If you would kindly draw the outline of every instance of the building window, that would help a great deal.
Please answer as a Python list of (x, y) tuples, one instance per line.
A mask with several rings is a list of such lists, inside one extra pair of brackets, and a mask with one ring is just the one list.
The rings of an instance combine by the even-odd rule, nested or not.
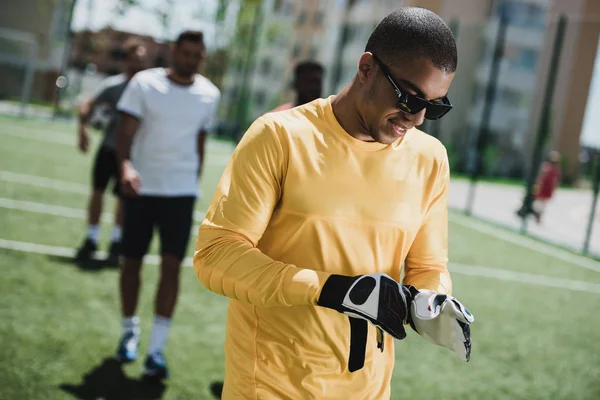
[(498, 98), (497, 99), (498, 101), (508, 107), (516, 107), (520, 103), (521, 97), (521, 93), (517, 91), (511, 89), (503, 88), (505, 89), (500, 89), (497, 93)]
[(538, 56), (538, 52), (534, 50), (530, 49), (520, 48), (516, 46), (512, 45), (507, 45), (503, 55), (508, 65), (512, 68), (526, 71), (535, 72), (537, 65)]
[(266, 100), (266, 94), (262, 91), (257, 91), (254, 96), (255, 103), (257, 107), (261, 108), (264, 107)]
[(498, 16), (504, 15), (508, 20), (510, 24), (517, 26), (539, 28), (543, 27), (545, 22), (545, 9), (539, 5), (526, 3), (512, 0), (512, 1), (505, 0), (501, 2), (497, 3), (495, 14)]
[(297, 21), (297, 25), (298, 24), (302, 25), (305, 24), (307, 17), (306, 18), (306, 14), (303, 10), (298, 17)]
[(271, 61), (268, 59), (264, 59), (261, 63), (261, 73), (265, 75), (268, 75), (271, 71)]
[(324, 12), (325, 11), (319, 10), (315, 13), (314, 20), (314, 25), (318, 26), (322, 26), (324, 21)]
[(538, 54), (536, 51), (529, 49), (520, 49), (518, 55), (517, 59), (517, 63), (519, 67), (530, 71), (535, 71), (537, 64)]
[(301, 42), (300, 44), (298, 41), (294, 47), (293, 54), (293, 58), (299, 58), (301, 54), (302, 50)]

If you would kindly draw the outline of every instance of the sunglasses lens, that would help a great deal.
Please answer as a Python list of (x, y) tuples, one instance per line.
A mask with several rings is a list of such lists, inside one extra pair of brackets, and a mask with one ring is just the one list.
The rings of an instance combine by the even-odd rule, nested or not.
[(397, 109), (408, 114), (416, 114), (426, 108), (425, 117), (427, 119), (434, 120), (442, 117), (450, 111), (453, 107), (446, 98), (439, 104), (426, 101), (416, 96), (406, 94), (405, 97), (397, 102)]
[(427, 119), (438, 119), (445, 115), (446, 113), (450, 111), (451, 107), (449, 107), (445, 105), (429, 105), (426, 110), (425, 117)]
[(400, 111), (411, 114), (415, 114), (419, 112), (429, 105), (416, 97), (410, 96), (406, 96), (405, 101), (398, 101), (397, 107)]

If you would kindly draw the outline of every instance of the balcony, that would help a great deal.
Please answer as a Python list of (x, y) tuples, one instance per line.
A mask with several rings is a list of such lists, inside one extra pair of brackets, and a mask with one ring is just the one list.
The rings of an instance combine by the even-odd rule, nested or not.
[[(543, 26), (526, 26), (509, 24), (507, 28), (505, 41), (507, 45), (515, 45), (524, 48), (538, 50), (542, 48), (544, 44), (544, 40), (546, 33), (546, 28)], [(495, 43), (498, 30), (499, 21), (496, 19), (491, 20), (487, 26), (485, 34), (486, 41), (492, 45)]]
[[(495, 102), (492, 109), (492, 116), (490, 122), (490, 129), (495, 132), (503, 132), (510, 131), (528, 126), (529, 116), (529, 112), (528, 108), (520, 108), (513, 105), (500, 102)], [(484, 100), (482, 99), (475, 104), (469, 117), (470, 125), (476, 127), (480, 127), (483, 110)]]
[[(497, 84), (498, 88), (508, 88), (516, 91), (527, 92), (532, 92), (535, 88), (537, 76), (536, 71), (516, 68), (508, 66), (503, 60), (500, 65), (500, 69)], [(482, 85), (486, 85), (489, 79), (491, 66), (489, 63), (485, 63), (477, 69), (476, 78), (477, 82)]]

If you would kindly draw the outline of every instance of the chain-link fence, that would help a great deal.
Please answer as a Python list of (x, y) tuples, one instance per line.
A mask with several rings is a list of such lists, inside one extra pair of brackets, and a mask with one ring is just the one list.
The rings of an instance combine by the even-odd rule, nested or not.
[(600, 68), (593, 69), (599, 63), (597, 54), (600, 19), (569, 15), (556, 15), (541, 23), (494, 18), (489, 23), (457, 25), (460, 65), (450, 95), (456, 107), (448, 118), (428, 125), (426, 129), (440, 138), (447, 147), (453, 173), (450, 202), (453, 209), (579, 252), (600, 256), (600, 219), (593, 215), (598, 175), (598, 149), (600, 145), (600, 123), (594, 116), (600, 112), (600, 95), (594, 95), (600, 88)]
[[(600, 219), (592, 216), (599, 174), (600, 120), (600, 92), (600, 67), (597, 60), (600, 17), (585, 15), (558, 15), (523, 1), (498, 2), (485, 17), (449, 19), (458, 40), (459, 66), (449, 95), (455, 109), (439, 121), (427, 121), (422, 129), (441, 140), (447, 148), (452, 170), (450, 208), (577, 251), (600, 256)], [(265, 0), (242, 2), (235, 18), (235, 32), (225, 47), (210, 48), (204, 71), (222, 90), (219, 135), (237, 140), (252, 120), (279, 105), (293, 100), (291, 85), (293, 70), (297, 62), (310, 59), (321, 62), (326, 69), (323, 96), (336, 93), (355, 76), (359, 57), (373, 29), (383, 16), (400, 5), (396, 1)], [(35, 37), (0, 29), (0, 97), (27, 101), (37, 54)], [(62, 102), (72, 106), (87, 87), (108, 73), (95, 58), (99, 50), (82, 48), (80, 59), (99, 67), (96, 74), (84, 68), (64, 70), (69, 85), (62, 92)], [(550, 193), (557, 175), (546, 160), (553, 149), (560, 154), (560, 187)], [(126, 33), (105, 31), (88, 34), (103, 37), (111, 46), (122, 41)], [(147, 40), (148, 47), (160, 55), (166, 54), (163, 44)]]

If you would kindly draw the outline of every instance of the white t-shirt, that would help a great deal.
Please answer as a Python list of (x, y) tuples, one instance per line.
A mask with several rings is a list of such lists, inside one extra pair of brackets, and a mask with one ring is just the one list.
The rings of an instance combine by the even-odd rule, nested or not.
[(162, 196), (196, 196), (198, 192), (198, 177), (199, 157), (197, 151), (197, 139), (199, 131), (212, 129), (216, 121), (216, 113), (220, 96), (220, 90), (206, 78), (198, 74), (191, 86), (178, 85), (169, 79), (165, 68), (154, 68), (137, 73), (128, 84), (117, 106), (118, 110), (134, 116), (140, 120), (140, 125), (133, 139), (131, 154), (131, 162), (140, 175), (141, 181), (141, 195)]

